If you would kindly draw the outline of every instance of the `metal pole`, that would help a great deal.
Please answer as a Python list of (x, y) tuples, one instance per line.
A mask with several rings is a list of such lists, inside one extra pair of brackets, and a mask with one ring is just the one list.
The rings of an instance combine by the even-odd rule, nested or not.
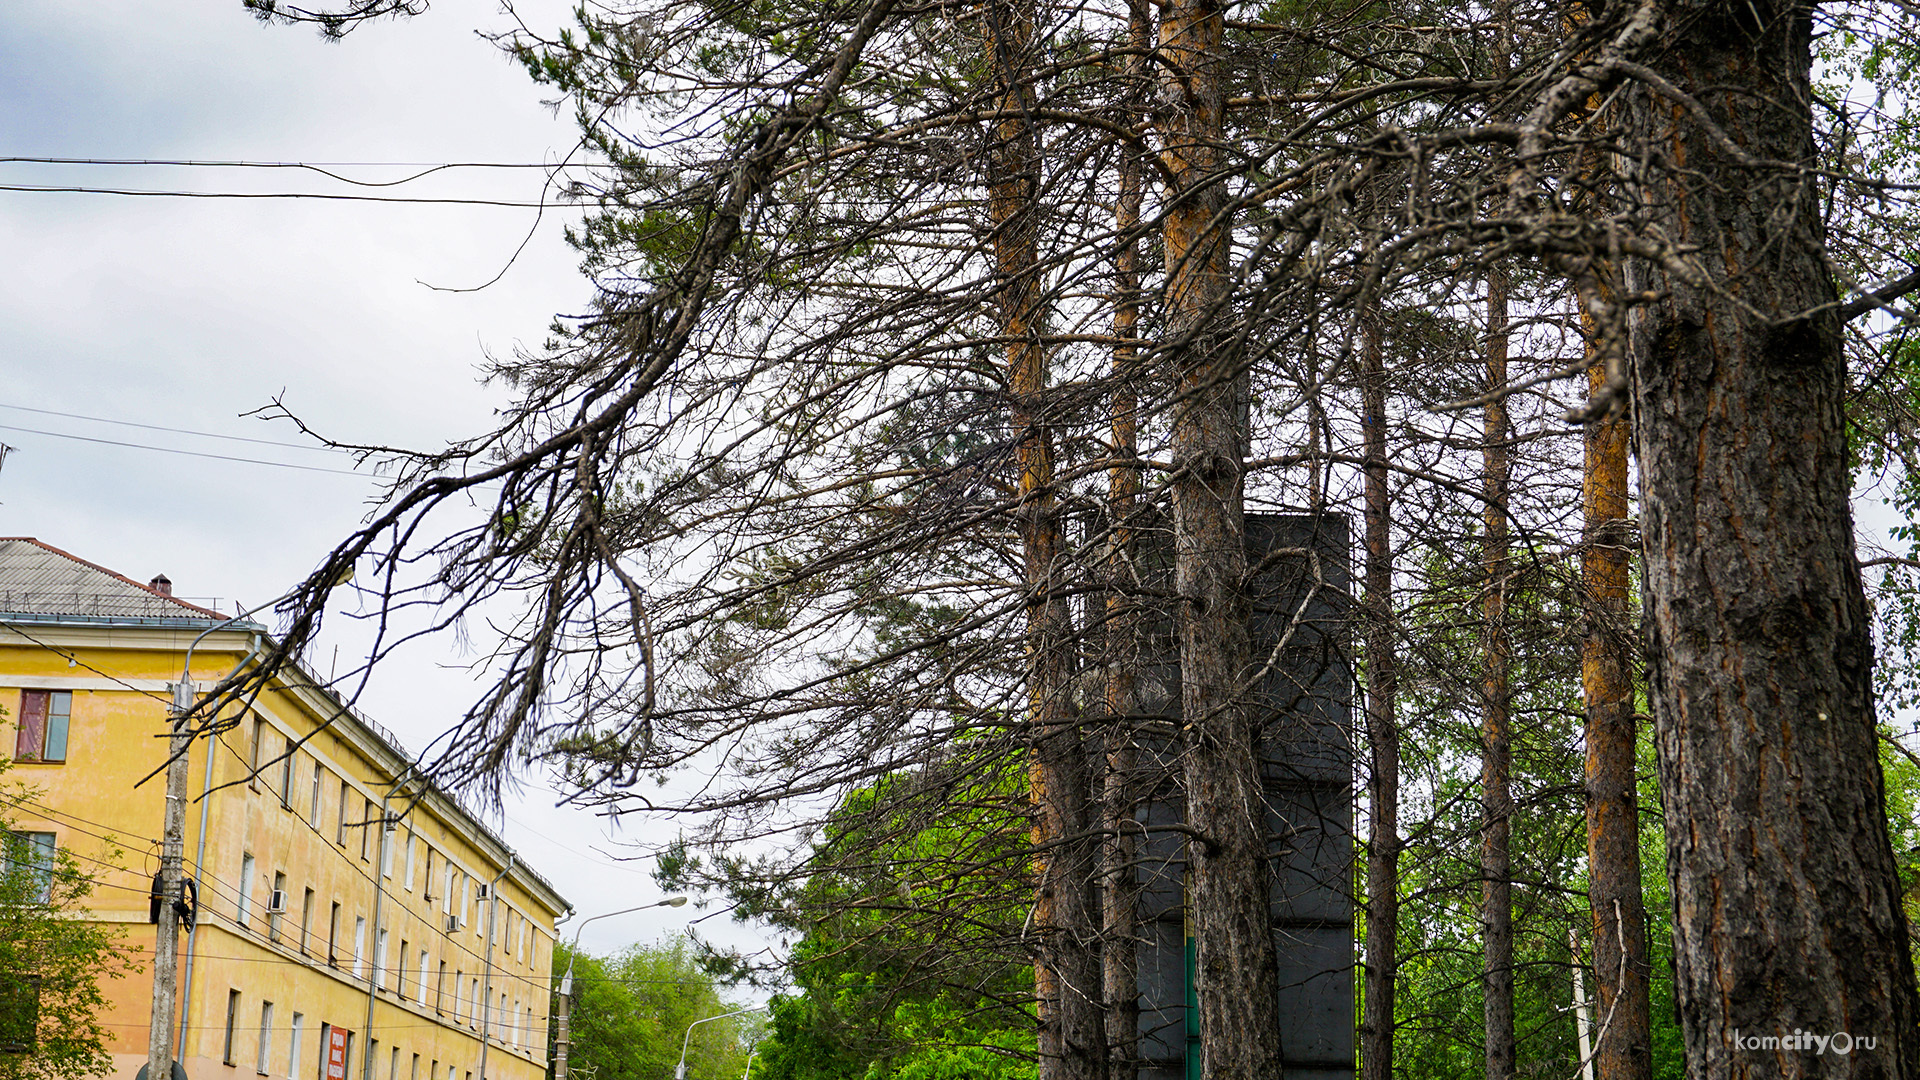
[[(372, 1042), (377, 992), (383, 978), (387, 953), (383, 942), (381, 923), (389, 839), (393, 829), (389, 819), (388, 804), (396, 787), (403, 787), (412, 774), (410, 765), (383, 796), (379, 815), (380, 841), (373, 871), (375, 890), (372, 923), (372, 954), (367, 975), (368, 986), (365, 1030), (363, 1034), (363, 1080), (373, 1080), (375, 1064)], [(370, 821), (364, 827), (373, 827)]]
[[(200, 923), (197, 919), (195, 924), (188, 930), (182, 984), (178, 1034), (175, 1043), (181, 1056), (185, 1056), (189, 1021), (193, 1006), (192, 994), (197, 948), (197, 936)], [(202, 795), (198, 798), (202, 806), (197, 840), (196, 873), (204, 873), (215, 760), (211, 738), (206, 755)], [(235, 667), (230, 677), (259, 656), (264, 645), (257, 634), (253, 637), (249, 653)]]
[(495, 923), (498, 904), (498, 886), (500, 881), (511, 872), (515, 859), (515, 853), (508, 851), (506, 865), (487, 887), (488, 912), (485, 941), (486, 958), (482, 992), (481, 1031), (482, 1051), (479, 1066), (479, 1080), (487, 1080), (486, 1066), (488, 1058), (491, 1020), (493, 1012), (491, 977), (494, 962), (495, 940)]
[(753, 1006), (693, 1021), (688, 1027), (683, 1040), (683, 1050), (675, 1071), (675, 1080), (686, 1080), (686, 1057), (688, 1052), (692, 1030), (701, 1024), (760, 1010), (760, 1006)]

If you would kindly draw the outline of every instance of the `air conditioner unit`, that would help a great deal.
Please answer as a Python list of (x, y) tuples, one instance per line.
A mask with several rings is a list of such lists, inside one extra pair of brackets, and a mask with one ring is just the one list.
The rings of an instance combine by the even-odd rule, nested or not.
[(477, 898), (481, 900), (489, 899), (490, 895), (490, 885), (487, 883), (480, 883), (478, 887)]
[(270, 892), (267, 908), (268, 914), (275, 914), (284, 913), (287, 909), (287, 896), (285, 890), (275, 889)]
[(457, 914), (453, 914), (446, 917), (446, 931), (450, 933), (458, 931), (461, 927), (461, 917)]

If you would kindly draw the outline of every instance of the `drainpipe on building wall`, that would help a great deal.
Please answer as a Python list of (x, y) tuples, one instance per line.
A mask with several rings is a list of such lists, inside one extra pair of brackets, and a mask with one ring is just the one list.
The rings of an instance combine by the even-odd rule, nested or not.
[(483, 982), (481, 1018), (482, 1052), (479, 1067), (479, 1080), (487, 1080), (486, 1067), (488, 1054), (490, 1021), (493, 1011), (491, 988), (491, 977), (495, 947), (495, 920), (498, 903), (498, 884), (514, 868), (515, 854), (509, 849), (505, 868), (488, 885), (488, 914), (486, 938), (486, 964)]
[[(203, 920), (197, 918), (188, 933), (180, 1002), (179, 1034), (175, 1044), (175, 1058), (184, 1058), (193, 1002), (192, 993), (198, 929)], [(209, 736), (202, 796), (198, 800), (202, 806), (194, 867), (196, 874), (204, 873), (210, 808), (210, 796), (213, 784), (215, 756), (214, 749), (218, 736)], [(264, 649), (264, 641), (258, 633), (250, 637), (250, 652), (235, 667), (229, 678), (257, 659)]]
[(373, 934), (373, 957), (367, 975), (369, 985), (365, 1029), (363, 1036), (363, 1080), (373, 1080), (375, 1063), (373, 1049), (374, 1018), (377, 995), (387, 957), (383, 942), (381, 921), (389, 843), (394, 827), (389, 817), (388, 804), (396, 788), (403, 787), (412, 775), (412, 766), (408, 765), (402, 775), (383, 797), (379, 816), (380, 842), (373, 875), (376, 888), (371, 922)]

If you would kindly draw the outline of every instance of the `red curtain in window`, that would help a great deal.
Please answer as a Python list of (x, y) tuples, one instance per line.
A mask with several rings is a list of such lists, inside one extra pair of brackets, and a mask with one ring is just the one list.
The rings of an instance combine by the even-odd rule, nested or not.
[(41, 759), (44, 743), (46, 722), (49, 708), (49, 692), (40, 690), (22, 690), (20, 713), (17, 723), (16, 760), (37, 761)]

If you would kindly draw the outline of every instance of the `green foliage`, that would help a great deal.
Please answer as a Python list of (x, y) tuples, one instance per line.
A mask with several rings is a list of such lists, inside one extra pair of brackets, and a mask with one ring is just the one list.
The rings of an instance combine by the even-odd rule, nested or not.
[[(652, 945), (636, 944), (611, 957), (598, 957), (558, 944), (553, 957), (556, 985), (571, 961), (574, 974), (568, 1080), (671, 1080), (691, 1024), (741, 1007), (721, 999), (714, 977), (705, 970), (684, 940)], [(744, 1073), (754, 1033), (762, 1019), (750, 1013), (692, 1027), (687, 1053), (687, 1080), (732, 1080)]]
[[(0, 867), (0, 1080), (71, 1080), (102, 1075), (113, 1068), (103, 1016), (108, 1004), (100, 985), (103, 978), (119, 979), (136, 970), (117, 925), (90, 920), (84, 904), (96, 884), (92, 872), (64, 849), (49, 852), (28, 841), (4, 812), (37, 795), (32, 789), (12, 784), (0, 787), (0, 839), (6, 846)], [(119, 853), (107, 852), (106, 862)]]
[(760, 1045), (754, 1080), (1027, 1080), (1035, 1075), (1031, 972), (1017, 938), (1031, 888), (1025, 863), (1026, 816), (1020, 773), (996, 757), (960, 755), (938, 766), (889, 775), (844, 797), (814, 851), (808, 876), (783, 889), (763, 885), (764, 866), (702, 861), (678, 844), (662, 862), (663, 882), (685, 888), (698, 877), (728, 890), (738, 912), (800, 933), (788, 965), (797, 992), (774, 998), (772, 1032)]

